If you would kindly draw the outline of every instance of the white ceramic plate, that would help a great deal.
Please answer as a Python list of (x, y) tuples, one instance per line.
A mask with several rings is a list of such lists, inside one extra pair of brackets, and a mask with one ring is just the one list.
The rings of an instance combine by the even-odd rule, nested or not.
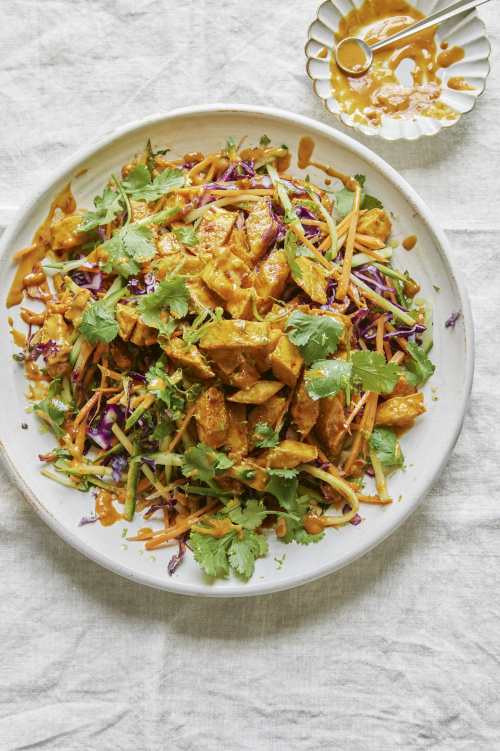
[[(133, 525), (124, 522), (105, 529), (99, 523), (78, 527), (78, 520), (92, 509), (92, 496), (57, 485), (39, 474), (38, 454), (54, 446), (50, 435), (40, 433), (36, 418), (26, 413), (25, 384), (21, 369), (11, 358), (15, 350), (9, 335), (6, 309), (0, 319), (0, 336), (4, 343), (0, 357), (0, 383), (3, 405), (0, 432), (4, 460), (15, 481), (42, 519), (69, 544), (105, 567), (140, 583), (180, 593), (213, 596), (240, 596), (261, 594), (299, 585), (341, 568), (382, 541), (413, 511), (442, 470), (458, 437), (470, 391), (473, 368), (473, 330), (467, 295), (451, 267), (447, 243), (421, 199), (393, 169), (371, 151), (346, 136), (313, 120), (277, 110), (244, 106), (213, 105), (179, 110), (131, 124), (78, 153), (30, 200), (3, 238), (0, 260), (0, 295), (4, 301), (14, 270), (11, 261), (14, 251), (30, 243), (34, 231), (46, 215), (52, 196), (70, 179), (79, 204), (90, 206), (93, 196), (101, 191), (110, 173), (117, 170), (151, 138), (154, 145), (169, 145), (177, 156), (192, 150), (212, 150), (221, 146), (229, 135), (255, 142), (265, 132), (274, 142), (287, 143), (294, 153), (301, 135), (310, 135), (316, 140), (316, 157), (350, 173), (364, 173), (371, 193), (380, 197), (394, 216), (395, 235), (401, 239), (414, 232), (420, 240), (412, 253), (396, 250), (402, 264), (423, 286), (423, 292), (434, 304), (435, 327), (433, 357), (438, 370), (424, 391), (428, 411), (402, 440), (408, 468), (393, 477), (389, 487), (396, 501), (388, 508), (362, 506), (363, 524), (328, 531), (323, 542), (305, 547), (294, 544), (285, 546), (270, 535), (270, 554), (257, 562), (255, 576), (246, 584), (234, 579), (208, 582), (190, 556), (171, 578), (167, 573), (167, 563), (174, 549), (157, 550), (154, 556), (144, 552), (141, 543), (127, 543), (121, 535), (126, 526), (130, 532), (141, 525), (140, 519)], [(457, 309), (463, 313), (455, 329), (445, 329), (444, 322)], [(84, 175), (74, 178), (83, 167), (89, 169)], [(21, 430), (21, 422), (28, 422), (29, 430)], [(285, 554), (283, 566), (275, 562)], [(433, 402), (431, 388), (438, 397)]]
[[(457, 119), (443, 120), (420, 116), (413, 119), (407, 119), (383, 116), (380, 126), (356, 123), (351, 116), (341, 111), (330, 85), (330, 58), (335, 45), (335, 36), (341, 19), (353, 9), (362, 5), (365, 0), (325, 0), (318, 9), (316, 18), (309, 28), (308, 39), (305, 49), (307, 60), (307, 72), (313, 84), (314, 92), (322, 99), (326, 109), (337, 116), (343, 124), (357, 129), (366, 135), (379, 136), (387, 140), (412, 140), (437, 134), (441, 129), (456, 124), (462, 115), (472, 110), (478, 97), (483, 93), (490, 69), (489, 60), (491, 49), (484, 24), (474, 10), (463, 13), (442, 24), (436, 32), (437, 44), (447, 43), (449, 47), (458, 46), (464, 49), (464, 59), (439, 72), (443, 84), (440, 101), (457, 111)], [(450, 0), (412, 0), (411, 4), (426, 16), (452, 4)], [(448, 88), (447, 81), (454, 76), (462, 77), (472, 89), (467, 91), (459, 91)], [(401, 70), (401, 78), (410, 80), (410, 68)], [(325, 48), (329, 51), (326, 58), (319, 57), (319, 52)]]

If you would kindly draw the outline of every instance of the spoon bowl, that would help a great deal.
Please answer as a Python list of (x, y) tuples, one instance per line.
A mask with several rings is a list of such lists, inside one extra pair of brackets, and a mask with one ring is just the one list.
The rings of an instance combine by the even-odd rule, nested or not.
[(338, 43), (335, 50), (335, 59), (338, 66), (343, 72), (350, 76), (360, 76), (367, 72), (373, 61), (373, 52), (369, 45), (362, 39), (350, 36), (345, 38)]

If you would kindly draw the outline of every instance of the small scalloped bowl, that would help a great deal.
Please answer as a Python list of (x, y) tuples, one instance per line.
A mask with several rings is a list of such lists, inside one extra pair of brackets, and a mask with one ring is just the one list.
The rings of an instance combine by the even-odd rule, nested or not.
[[(464, 49), (464, 58), (446, 69), (440, 69), (439, 74), (443, 83), (440, 101), (457, 111), (456, 119), (438, 119), (422, 116), (411, 119), (398, 118), (384, 115), (379, 125), (357, 123), (350, 114), (342, 112), (330, 86), (330, 61), (335, 45), (335, 35), (341, 19), (352, 10), (361, 6), (364, 0), (326, 0), (318, 9), (316, 20), (310, 26), (305, 51), (307, 58), (307, 73), (313, 84), (314, 92), (322, 99), (327, 110), (336, 115), (342, 123), (370, 136), (378, 136), (388, 140), (415, 140), (423, 136), (436, 135), (441, 129), (456, 124), (462, 115), (472, 110), (478, 97), (483, 93), (490, 69), (489, 60), (491, 49), (484, 23), (479, 19), (475, 10), (463, 13), (442, 24), (436, 32), (437, 44), (447, 42), (449, 46), (458, 46)], [(415, 0), (411, 4), (426, 16), (450, 4), (450, 0)], [(472, 89), (460, 91), (448, 88), (447, 81), (454, 76), (461, 76)], [(325, 48), (329, 52), (325, 57), (319, 56)]]

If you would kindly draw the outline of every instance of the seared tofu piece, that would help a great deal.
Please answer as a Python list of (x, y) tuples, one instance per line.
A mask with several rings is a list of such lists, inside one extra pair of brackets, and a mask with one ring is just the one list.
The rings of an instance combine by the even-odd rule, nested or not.
[(266, 402), (261, 405), (254, 407), (250, 412), (248, 418), (248, 430), (250, 447), (253, 448), (257, 439), (254, 434), (257, 423), (264, 423), (268, 425), (274, 430), (281, 416), (286, 403), (285, 397), (277, 396), (273, 396)]
[(357, 232), (361, 234), (370, 235), (375, 237), (383, 242), (385, 242), (390, 235), (392, 227), (390, 218), (385, 210), (380, 208), (374, 208), (361, 215), (357, 227)]
[(130, 203), (132, 211), (132, 221), (136, 222), (144, 218), (150, 214), (147, 202), (143, 201), (130, 200)]
[(233, 318), (238, 319), (250, 320), (253, 316), (253, 302), (254, 298), (253, 291), (249, 289), (240, 289), (231, 301), (226, 301), (224, 304), (225, 309)]
[(116, 316), (119, 327), (119, 334), (122, 339), (126, 341), (130, 340), (132, 334), (138, 319), (137, 313), (132, 306), (126, 305), (121, 303), (117, 303), (116, 308)]
[(229, 419), (224, 397), (223, 393), (215, 387), (211, 387), (205, 391), (198, 401), (194, 415), (197, 424), (199, 440), (212, 448), (216, 449), (225, 444), (227, 437), (229, 425)]
[(125, 341), (130, 341), (139, 346), (150, 346), (156, 343), (157, 339), (157, 330), (148, 326), (139, 320), (138, 312), (132, 306), (118, 303), (116, 307), (116, 316), (119, 327), (119, 335)]
[(249, 270), (248, 266), (238, 257), (226, 249), (222, 249), (216, 253), (203, 270), (201, 276), (206, 285), (221, 298), (226, 301), (232, 301), (238, 299), (239, 295), (246, 283), (248, 278)]
[(157, 343), (158, 331), (153, 328), (148, 326), (138, 319), (132, 333), (130, 340), (132, 343), (138, 346), (151, 346)]
[(327, 283), (327, 279), (324, 271), (319, 264), (303, 256), (299, 256), (295, 261), (300, 270), (300, 275), (296, 275), (294, 280), (298, 286), (302, 288), (313, 301), (320, 304), (327, 304), (327, 298), (326, 291)]
[(268, 249), (275, 240), (278, 230), (278, 226), (273, 216), (269, 199), (264, 198), (255, 203), (248, 216), (246, 222), (246, 227), (249, 249), (248, 256), (250, 260), (251, 264), (255, 264)]
[(413, 424), (415, 418), (425, 412), (423, 393), (416, 393), (405, 396), (396, 396), (388, 399), (379, 405), (376, 415), (375, 424), (383, 426), (408, 427)]
[(304, 437), (308, 435), (316, 423), (318, 419), (320, 411), (320, 402), (312, 400), (307, 391), (303, 381), (295, 393), (291, 408), (291, 415), (295, 425), (300, 434)]
[(255, 350), (256, 351), (267, 347), (270, 342), (269, 329), (268, 324), (261, 322), (252, 322), (244, 320), (223, 320), (212, 324), (207, 328), (200, 341), (200, 348), (208, 351), (220, 349)]
[(340, 449), (346, 430), (344, 426), (345, 419), (343, 401), (341, 395), (321, 399), (319, 402), (320, 407), (319, 414), (316, 424), (316, 432), (328, 455), (331, 456), (337, 454)]
[(225, 244), (236, 220), (236, 213), (228, 211), (222, 208), (214, 207), (207, 211), (201, 220), (198, 232), (199, 238), (199, 242), (197, 246), (197, 252), (201, 255), (206, 254), (211, 255), (218, 249)]
[(239, 389), (248, 389), (260, 380), (260, 374), (251, 362), (244, 355), (240, 355), (238, 359), (238, 365), (231, 374), (227, 376), (227, 380), (228, 384)]
[(51, 313), (46, 316), (44, 323), (37, 335), (37, 341), (43, 343), (53, 340), (58, 344), (69, 343), (71, 335), (70, 329), (64, 319), (63, 315), (56, 313)]
[(76, 213), (67, 216), (53, 223), (50, 228), (50, 241), (51, 247), (55, 250), (67, 250), (78, 246), (85, 242), (87, 235), (78, 231), (78, 228), (82, 222), (82, 214)]
[(284, 440), (277, 446), (267, 451), (259, 458), (259, 462), (263, 462), (267, 467), (276, 469), (293, 468), (301, 464), (308, 463), (316, 460), (318, 456), (318, 451), (316, 447), (311, 445), (292, 440)]
[(198, 310), (208, 308), (212, 310), (219, 306), (222, 306), (222, 302), (218, 296), (211, 292), (200, 278), (193, 278), (186, 282), (190, 295), (190, 299), (193, 305), (194, 309)]
[(272, 371), (276, 378), (290, 387), (294, 386), (301, 371), (303, 363), (303, 359), (298, 349), (289, 339), (285, 334), (281, 334), (275, 349), (270, 356), (270, 360)]
[(261, 404), (265, 402), (282, 389), (284, 384), (276, 381), (265, 381), (263, 380), (256, 383), (248, 389), (244, 389), (237, 392), (227, 399), (230, 401), (245, 404)]
[(68, 289), (66, 293), (70, 298), (71, 301), (64, 313), (64, 317), (67, 321), (71, 321), (75, 327), (79, 325), (83, 316), (84, 311), (87, 305), (92, 298), (90, 290), (81, 287), (79, 291), (73, 291), (75, 286), (71, 285), (70, 289)]
[(262, 375), (271, 369), (271, 356), (277, 345), (281, 335), (281, 330), (271, 327), (269, 337), (270, 341), (267, 347), (263, 348), (254, 354), (253, 359), (255, 365)]
[(393, 396), (405, 396), (416, 393), (416, 389), (413, 385), (409, 383), (403, 375), (401, 375), (398, 380), (391, 394)]
[(174, 233), (169, 231), (166, 231), (160, 234), (156, 242), (158, 253), (162, 256), (168, 255), (174, 253), (178, 253), (182, 252), (183, 248), (182, 244), (177, 239)]
[(269, 297), (279, 298), (283, 292), (290, 272), (288, 263), (285, 254), (283, 250), (274, 250), (259, 266), (254, 278), (254, 287), (257, 295), (264, 300), (267, 301)]
[(239, 258), (248, 265), (250, 265), (249, 247), (246, 233), (244, 228), (234, 226), (228, 241), (227, 246), (228, 250)]
[(248, 454), (248, 437), (246, 415), (246, 409), (245, 405), (239, 404), (227, 404), (229, 424), (226, 441), (226, 445), (229, 450), (229, 455), (235, 462), (239, 461)]
[(162, 347), (174, 364), (186, 369), (186, 370), (202, 380), (208, 380), (215, 376), (214, 372), (195, 344), (189, 345), (179, 338), (172, 338), (167, 345)]

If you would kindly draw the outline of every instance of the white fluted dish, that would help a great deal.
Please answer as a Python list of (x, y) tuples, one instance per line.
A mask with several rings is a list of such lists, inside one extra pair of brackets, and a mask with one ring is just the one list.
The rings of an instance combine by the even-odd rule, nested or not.
[[(439, 72), (442, 82), (441, 101), (457, 112), (456, 119), (437, 119), (420, 115), (412, 119), (399, 118), (386, 115), (382, 117), (380, 125), (358, 123), (348, 114), (341, 110), (330, 84), (330, 62), (335, 46), (335, 36), (342, 18), (355, 8), (359, 8), (365, 0), (325, 0), (318, 9), (316, 18), (309, 28), (308, 39), (305, 49), (307, 60), (306, 69), (316, 94), (323, 102), (327, 110), (338, 117), (343, 124), (356, 129), (368, 136), (378, 136), (386, 140), (415, 140), (421, 137), (436, 135), (441, 129), (456, 124), (462, 115), (472, 111), (478, 98), (484, 92), (490, 68), (489, 60), (491, 49), (484, 24), (475, 11), (469, 11), (459, 15), (442, 24), (435, 33), (438, 45), (444, 42), (450, 47), (459, 45), (464, 51), (464, 59)], [(415, 0), (411, 4), (426, 16), (449, 5), (451, 0)], [(450, 78), (460, 76), (472, 89), (461, 91), (448, 88), (447, 82)], [(318, 56), (325, 48), (329, 52), (326, 57)]]

